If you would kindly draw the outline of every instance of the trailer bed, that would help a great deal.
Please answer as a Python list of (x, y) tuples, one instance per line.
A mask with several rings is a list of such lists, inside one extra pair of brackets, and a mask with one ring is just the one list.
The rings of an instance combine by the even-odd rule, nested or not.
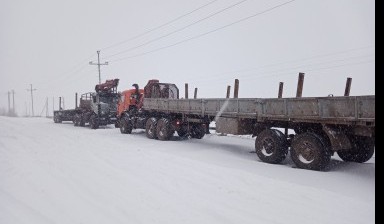
[(366, 95), (364, 96), (318, 97), (282, 98), (218, 98), (196, 99), (172, 99), (150, 98), (144, 98), (143, 109), (151, 111), (160, 111), (166, 113), (179, 113), (187, 115), (193, 115), (213, 117), (238, 118), (255, 119), (259, 122), (268, 121), (279, 121), (300, 122), (317, 123), (334, 124), (357, 125), (375, 127), (375, 95)]
[(67, 109), (65, 110), (56, 110), (52, 113), (54, 113), (54, 117), (59, 118), (61, 122), (62, 121), (73, 121), (74, 116), (75, 116), (78, 111), (78, 109)]

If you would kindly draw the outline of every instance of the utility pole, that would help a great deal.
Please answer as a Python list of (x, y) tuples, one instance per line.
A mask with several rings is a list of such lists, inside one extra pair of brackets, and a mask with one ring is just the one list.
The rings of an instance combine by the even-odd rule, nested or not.
[(25, 102), (25, 116), (28, 117), (28, 111), (27, 106), (27, 102)]
[(15, 115), (15, 103), (14, 96), (15, 92), (16, 91), (12, 90), (12, 95), (13, 105), (12, 109), (13, 107), (12, 112), (13, 110), (13, 115)]
[(30, 89), (28, 89), (26, 90), (31, 92), (31, 102), (32, 114), (32, 118), (34, 116), (33, 101), (33, 91), (36, 91), (38, 89), (33, 89), (32, 86), (32, 84), (30, 84)]
[(108, 65), (108, 62), (100, 63), (100, 50), (97, 51), (98, 57), (98, 63), (95, 63), (91, 61), (91, 62), (88, 63), (91, 65), (98, 65), (99, 80), (99, 84), (101, 84), (101, 78), (100, 65)]
[(48, 101), (48, 97), (46, 97), (46, 117), (49, 117), (48, 106), (49, 108)]
[(48, 98), (47, 96), (46, 101), (42, 110), (40, 114), (40, 118), (41, 117), (45, 109), (46, 115), (47, 118), (48, 116)]
[(10, 113), (10, 91), (8, 91), (8, 116)]

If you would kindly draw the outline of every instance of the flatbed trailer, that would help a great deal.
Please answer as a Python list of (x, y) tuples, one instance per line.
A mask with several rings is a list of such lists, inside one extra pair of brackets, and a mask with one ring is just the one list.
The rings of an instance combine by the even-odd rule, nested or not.
[(266, 123), (277, 125), (282, 128), (288, 127), (294, 129), (301, 126), (314, 124), (331, 125), (345, 125), (354, 130), (365, 130), (364, 134), (369, 136), (374, 135), (375, 121), (375, 95), (366, 95), (368, 96), (316, 97), (284, 98), (230, 98), (224, 99), (220, 98), (216, 99), (172, 99), (150, 98), (145, 99), (142, 108), (148, 111), (169, 114), (178, 114), (186, 118), (195, 116), (208, 119), (212, 121), (217, 118), (249, 119), (260, 124)]
[[(289, 151), (293, 162), (300, 168), (316, 170), (324, 170), (328, 165), (332, 156), (336, 152), (343, 161), (364, 163), (373, 156), (375, 147), (375, 95), (280, 98), (213, 98), (191, 99), (178, 99), (178, 89), (174, 84), (160, 83), (150, 81), (142, 92), (144, 92), (138, 107), (129, 103), (125, 111), (119, 110), (120, 128), (122, 133), (130, 133), (135, 128), (144, 128), (149, 139), (169, 140), (176, 131), (179, 136), (188, 136), (199, 139), (203, 137), (212, 121), (216, 121), (217, 132), (239, 135), (250, 134), (256, 136), (255, 145), (255, 151), (261, 161), (274, 164), (281, 163), (286, 157)], [(152, 94), (157, 91), (168, 93), (163, 96), (158, 94)], [(289, 130), (293, 130), (295, 134), (289, 134)], [(134, 90), (125, 92), (131, 94)], [(123, 99), (129, 99), (128, 95)]]

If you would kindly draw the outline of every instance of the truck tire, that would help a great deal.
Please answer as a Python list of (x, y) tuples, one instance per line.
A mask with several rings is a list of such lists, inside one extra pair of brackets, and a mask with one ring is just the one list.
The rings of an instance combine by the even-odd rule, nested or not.
[(188, 126), (186, 125), (181, 125), (179, 128), (179, 130), (177, 130), (177, 133), (179, 137), (185, 137), (188, 133)]
[(373, 156), (375, 147), (375, 142), (373, 138), (362, 136), (352, 136), (349, 138), (352, 146), (352, 148), (348, 150), (342, 150), (337, 152), (338, 156), (344, 161), (348, 162), (352, 162), (363, 163), (367, 161)]
[(195, 124), (197, 125), (192, 125), (191, 132), (191, 137), (194, 138), (199, 139), (203, 138), (206, 132), (206, 127), (202, 124)]
[(89, 120), (90, 128), (93, 129), (98, 129), (99, 127), (99, 121), (97, 115), (91, 115), (90, 119)]
[(169, 120), (165, 118), (160, 118), (162, 119), (158, 120), (156, 127), (156, 134), (158, 139), (164, 141), (169, 140), (173, 135), (174, 131), (173, 131), (171, 126)]
[(75, 113), (73, 120), (74, 126), (80, 126), (81, 116), (82, 115), (76, 114)]
[(146, 122), (145, 128), (146, 136), (150, 139), (155, 139), (157, 138), (156, 131), (157, 123), (157, 119), (153, 117), (151, 118), (149, 118)]
[(292, 141), (291, 150), (291, 158), (298, 168), (313, 170), (317, 170), (320, 171), (325, 169), (328, 165), (330, 161), (331, 155), (326, 146), (324, 139), (318, 135), (314, 133), (307, 132), (307, 133), (300, 134), (294, 137)]
[(80, 121), (79, 124), (81, 127), (85, 127), (85, 121), (83, 116), (81, 113), (80, 117)]
[(282, 162), (286, 157), (288, 153), (288, 146), (286, 137), (281, 131), (274, 129), (266, 129), (261, 132), (256, 138), (255, 143), (255, 150), (257, 155), (261, 161), (268, 163), (274, 164), (278, 164)]
[(120, 120), (119, 124), (120, 128), (120, 132), (123, 134), (131, 134), (132, 132), (132, 125), (128, 117), (122, 117)]

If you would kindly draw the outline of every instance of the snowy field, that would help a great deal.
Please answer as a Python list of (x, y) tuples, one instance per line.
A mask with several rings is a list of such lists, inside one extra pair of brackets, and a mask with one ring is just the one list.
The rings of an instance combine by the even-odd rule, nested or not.
[(247, 136), (220, 136), (213, 133), (206, 136), (202, 139), (182, 139), (175, 135), (171, 140), (165, 142), (146, 138), (144, 130), (136, 130), (130, 135), (121, 135), (119, 129), (109, 126), (94, 131), (86, 127), (74, 127), (71, 121), (56, 125), (51, 118), (18, 118), (0, 117), (0, 224), (43, 224), (48, 223), (83, 224), (156, 224), (217, 224), (313, 224), (368, 224), (375, 223), (375, 156), (366, 163), (362, 164), (342, 162), (337, 156), (333, 156), (330, 169), (324, 172), (296, 169), (289, 157), (280, 165), (273, 165), (260, 162), (255, 153), (251, 153), (254, 149), (254, 139)]

